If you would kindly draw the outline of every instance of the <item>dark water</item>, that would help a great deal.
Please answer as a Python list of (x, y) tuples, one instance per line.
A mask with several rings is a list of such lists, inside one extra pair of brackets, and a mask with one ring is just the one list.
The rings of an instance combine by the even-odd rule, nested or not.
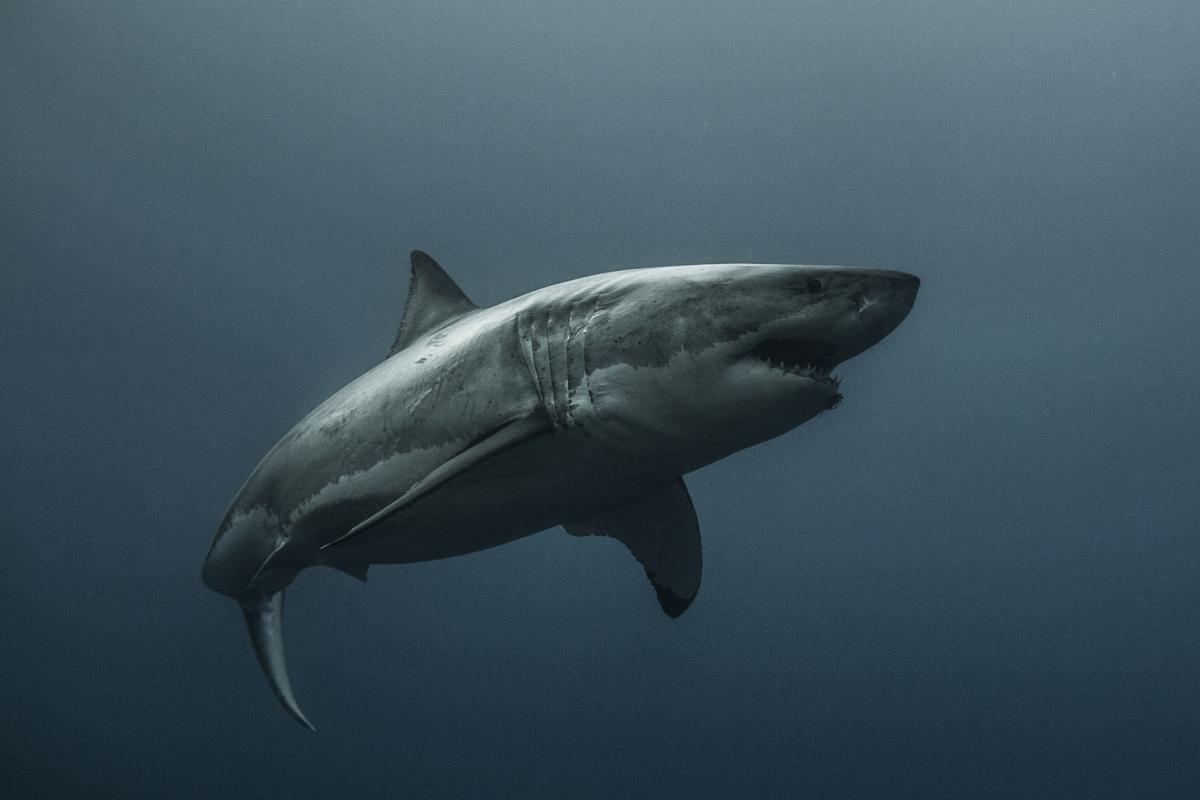
[[(275, 6), (8, 2), (0, 6), (0, 503), (3, 509), (0, 795), (17, 798), (859, 797), (1184, 798), (1200, 796), (1200, 271), (1200, 4), (1114, 1), (1094, 3), (468, 3)], [(409, 248), (432, 252), (480, 303), (610, 267), (739, 260), (872, 265), (914, 271), (925, 281), (916, 310), (892, 338), (841, 369), (847, 401), (834, 413), (689, 478), (705, 533), (705, 587), (680, 621), (662, 616), (641, 571), (618, 543), (548, 532), (493, 551), (428, 565), (377, 569), (366, 586), (327, 570), (307, 572), (289, 593), (288, 642), (296, 693), (321, 732), (309, 735), (277, 708), (254, 661), (236, 606), (201, 585), (199, 566), (223, 508), (263, 451), (306, 410), (384, 355), (402, 309)]]

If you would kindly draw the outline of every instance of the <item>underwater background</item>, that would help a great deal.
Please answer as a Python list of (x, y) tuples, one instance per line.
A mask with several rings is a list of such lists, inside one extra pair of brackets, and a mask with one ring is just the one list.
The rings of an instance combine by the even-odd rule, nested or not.
[[(1196, 798), (1200, 788), (1200, 3), (1157, 0), (1082, 2), (449, 2), (430, 3), (150, 3), (6, 2), (0, 5), (0, 598), (0, 796), (15, 798), (785, 798)], [(237, 606), (200, 583), (200, 565), (225, 507), (258, 459), (303, 413), (385, 356), (401, 314), (412, 248), (432, 253), (475, 301), (488, 304), (564, 279), (621, 267), (740, 261), (865, 265), (913, 271), (924, 283), (911, 317), (883, 343), (839, 369), (846, 401), (830, 414), (688, 477), (704, 534), (705, 580), (695, 605), (675, 622), (663, 615), (641, 569), (618, 542), (549, 532), (456, 560), (374, 569), (367, 585), (330, 570), (308, 570), (289, 591), (286, 629), (293, 686), (319, 733), (309, 734), (279, 708), (259, 671)]]

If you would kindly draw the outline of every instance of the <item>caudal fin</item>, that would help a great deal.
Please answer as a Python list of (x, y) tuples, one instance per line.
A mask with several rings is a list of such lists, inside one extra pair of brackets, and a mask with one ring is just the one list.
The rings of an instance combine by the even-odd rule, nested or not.
[(243, 608), (246, 621), (258, 660), (275, 695), (286, 710), (297, 720), (311, 731), (316, 730), (300, 709), (293, 695), (285, 661), (282, 632), (283, 591), (281, 590), (253, 602), (244, 604)]

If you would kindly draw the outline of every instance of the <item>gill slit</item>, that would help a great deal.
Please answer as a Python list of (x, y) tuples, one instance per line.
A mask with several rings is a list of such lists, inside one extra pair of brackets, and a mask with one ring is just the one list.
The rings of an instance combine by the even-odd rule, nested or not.
[(558, 388), (555, 380), (553, 364), (554, 358), (553, 346), (554, 334), (553, 316), (551, 311), (548, 307), (545, 312), (545, 320), (543, 330), (543, 341), (541, 350), (545, 355), (547, 386), (546, 396), (550, 405), (551, 418), (557, 428), (563, 428), (563, 414), (559, 407)]
[(526, 314), (518, 313), (516, 317), (516, 333), (518, 344), (529, 374), (532, 380), (539, 407), (546, 409), (544, 393), (542, 384), (537, 367), (534, 351), (532, 322)]
[(572, 363), (571, 354), (575, 331), (575, 313), (577, 304), (572, 302), (567, 305), (566, 321), (563, 338), (563, 354), (564, 372), (563, 381), (565, 424), (569, 427), (576, 425), (575, 415), (576, 405), (574, 401), (575, 390), (572, 386)]

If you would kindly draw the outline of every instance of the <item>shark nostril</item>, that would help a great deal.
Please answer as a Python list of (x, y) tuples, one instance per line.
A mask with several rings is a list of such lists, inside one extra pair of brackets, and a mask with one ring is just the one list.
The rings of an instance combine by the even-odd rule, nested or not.
[(860, 292), (855, 294), (851, 298), (859, 312), (863, 310), (867, 304), (867, 300), (865, 294)]

